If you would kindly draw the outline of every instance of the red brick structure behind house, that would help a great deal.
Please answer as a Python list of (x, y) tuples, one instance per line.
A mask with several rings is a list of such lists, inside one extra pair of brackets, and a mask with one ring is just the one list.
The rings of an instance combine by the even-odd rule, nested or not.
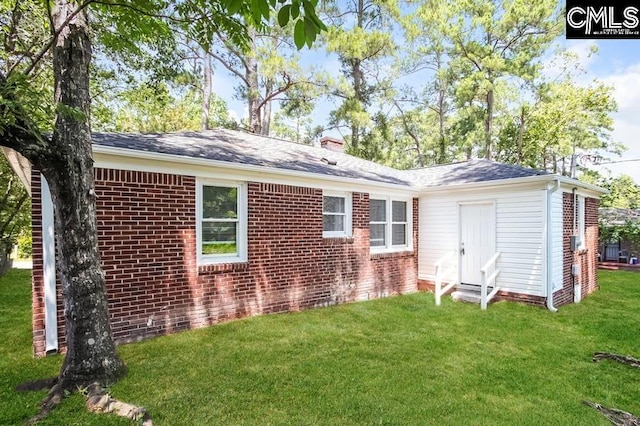
[[(571, 251), (570, 236), (574, 234), (574, 197), (572, 193), (563, 193), (563, 288), (554, 293), (554, 305), (559, 306), (573, 302), (575, 293), (574, 286), (579, 284), (582, 298), (598, 289), (597, 272), (598, 228), (598, 215), (599, 199), (585, 198), (585, 249)], [(576, 276), (572, 276), (572, 268), (573, 264), (578, 265), (579, 272)]]
[[(106, 169), (96, 169), (96, 185), (99, 243), (108, 292), (112, 329), (117, 342), (126, 342), (204, 326), (231, 319), (266, 313), (291, 311), (417, 291), (418, 201), (413, 199), (413, 251), (387, 254), (371, 254), (369, 243), (369, 197), (367, 193), (353, 193), (353, 236), (346, 238), (323, 238), (322, 190), (288, 185), (248, 182), (248, 262), (198, 266), (196, 256), (196, 181), (194, 177), (168, 174)], [(33, 208), (33, 326), (35, 355), (44, 355), (44, 324), (40, 176), (34, 172), (32, 178)], [(63, 312), (58, 302), (58, 332), (60, 350), (65, 348)], [(58, 284), (58, 301), (63, 300)]]

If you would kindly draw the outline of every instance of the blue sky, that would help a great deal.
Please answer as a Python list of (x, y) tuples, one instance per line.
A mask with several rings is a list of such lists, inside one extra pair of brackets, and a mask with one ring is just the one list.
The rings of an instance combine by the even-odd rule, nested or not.
[[(622, 161), (615, 163), (601, 166), (600, 169), (608, 169), (615, 176), (622, 173), (632, 176), (636, 182), (640, 184), (640, 39), (638, 40), (566, 40), (565, 45), (568, 49), (578, 54), (584, 67), (587, 72), (584, 78), (589, 80), (598, 79), (614, 88), (614, 96), (618, 104), (618, 111), (613, 114), (614, 122), (614, 129), (612, 133), (612, 139), (623, 143), (629, 149), (619, 158), (612, 158), (612, 161)], [(598, 48), (598, 53), (590, 58), (587, 54), (590, 46), (595, 44)]]
[[(567, 40), (562, 37), (557, 41), (559, 45), (576, 54), (585, 72), (579, 79), (585, 85), (596, 79), (614, 87), (614, 96), (618, 104), (618, 112), (614, 113), (614, 129), (611, 135), (613, 140), (621, 142), (629, 149), (620, 157), (610, 159), (618, 162), (600, 166), (584, 164), (588, 167), (597, 169), (604, 173), (616, 176), (622, 173), (629, 175), (640, 185), (640, 40)], [(243, 102), (233, 99), (233, 87), (239, 82), (227, 74), (221, 67), (217, 67), (214, 79), (214, 91), (228, 102), (229, 108), (238, 117), (246, 116), (246, 108)], [(340, 65), (335, 58), (316, 51), (306, 51), (304, 55), (314, 55), (312, 61), (326, 69), (337, 73)], [(319, 124), (326, 124), (328, 112), (333, 106), (325, 102), (315, 110), (314, 119)], [(597, 54), (590, 54), (592, 45), (598, 46)]]

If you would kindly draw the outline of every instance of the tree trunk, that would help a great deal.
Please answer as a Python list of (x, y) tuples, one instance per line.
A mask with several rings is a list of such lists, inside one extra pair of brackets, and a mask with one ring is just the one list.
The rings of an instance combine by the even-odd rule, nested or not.
[(517, 152), (517, 164), (522, 165), (524, 160), (523, 143), (523, 139), (525, 128), (525, 109), (524, 104), (521, 108), (521, 112), (519, 126)]
[[(261, 134), (269, 137), (270, 131), (271, 112), (272, 104), (271, 99), (264, 104), (262, 112), (262, 119)], [(273, 80), (269, 78), (265, 83), (265, 98), (269, 96), (273, 91), (274, 84)]]
[[(90, 125), (89, 69), (91, 50), (86, 11), (82, 11), (61, 31), (53, 50), (55, 96), (56, 104), (64, 107), (58, 109), (53, 135), (48, 153), (36, 159), (35, 165), (47, 179), (51, 192), (55, 214), (55, 232), (58, 251), (58, 265), (64, 298), (65, 324), (67, 343), (67, 353), (59, 375), (58, 385), (60, 389), (75, 390), (75, 386), (85, 386), (96, 381), (104, 384), (117, 380), (124, 372), (124, 365), (118, 357), (110, 328), (105, 281), (98, 250), (94, 183)], [(56, 0), (53, 18), (57, 28), (61, 27), (68, 16), (75, 11), (75, 4), (68, 0)]]
[[(352, 62), (352, 69), (351, 71), (353, 80), (354, 96), (358, 106), (364, 108), (365, 102), (363, 91), (363, 77), (361, 67), (361, 61), (355, 58)], [(351, 139), (350, 143), (352, 152), (358, 157), (360, 134), (360, 125), (352, 122), (351, 127)]]
[(262, 134), (261, 129), (260, 98), (258, 78), (258, 64), (255, 51), (255, 39), (256, 35), (255, 30), (249, 29), (248, 31), (250, 39), (250, 51), (247, 55), (245, 62), (246, 62), (246, 73), (245, 77), (247, 82), (247, 93), (249, 120), (249, 131), (256, 134)]
[(201, 130), (210, 130), (210, 113), (212, 90), (212, 58), (209, 52), (205, 52), (203, 59), (203, 89), (201, 111)]
[(436, 159), (436, 164), (445, 164), (446, 158), (446, 143), (445, 126), (446, 114), (444, 109), (445, 107), (445, 98), (446, 94), (444, 88), (439, 88), (438, 108), (439, 130), (438, 153)]
[(487, 109), (485, 121), (485, 159), (491, 160), (493, 156), (492, 149), (492, 134), (493, 116), (494, 98), (494, 94), (493, 89), (490, 89), (486, 97), (486, 101)]

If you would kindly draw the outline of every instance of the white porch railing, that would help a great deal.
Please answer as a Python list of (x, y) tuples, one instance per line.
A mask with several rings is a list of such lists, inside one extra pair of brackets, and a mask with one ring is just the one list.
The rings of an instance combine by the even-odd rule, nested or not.
[[(496, 267), (496, 263), (501, 254), (500, 252), (496, 252), (486, 263), (481, 269), (481, 309), (486, 310), (488, 302), (493, 299), (500, 289), (495, 283), (497, 277), (500, 273), (500, 269)], [(487, 295), (488, 287), (492, 287), (492, 292)], [(491, 275), (487, 276), (492, 269)]]
[(446, 293), (457, 284), (457, 279), (453, 279), (443, 288), (442, 286), (444, 277), (450, 276), (451, 272), (454, 272), (457, 266), (457, 250), (453, 250), (448, 252), (443, 256), (434, 264), (435, 268), (435, 303), (438, 307), (441, 303), (442, 295)]

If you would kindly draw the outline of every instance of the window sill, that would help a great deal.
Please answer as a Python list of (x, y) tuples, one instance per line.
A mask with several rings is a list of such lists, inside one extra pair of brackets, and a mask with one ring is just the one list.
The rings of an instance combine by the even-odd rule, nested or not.
[(370, 258), (375, 259), (395, 257), (410, 257), (414, 256), (414, 250), (407, 248), (400, 248), (402, 249), (397, 249), (374, 251), (370, 251)]
[(198, 265), (198, 275), (210, 273), (230, 272), (247, 271), (249, 266), (249, 261), (242, 261), (234, 262), (230, 261), (228, 262), (201, 264)]
[(328, 245), (349, 244), (353, 244), (354, 242), (354, 237), (352, 236), (323, 236), (323, 243)]

